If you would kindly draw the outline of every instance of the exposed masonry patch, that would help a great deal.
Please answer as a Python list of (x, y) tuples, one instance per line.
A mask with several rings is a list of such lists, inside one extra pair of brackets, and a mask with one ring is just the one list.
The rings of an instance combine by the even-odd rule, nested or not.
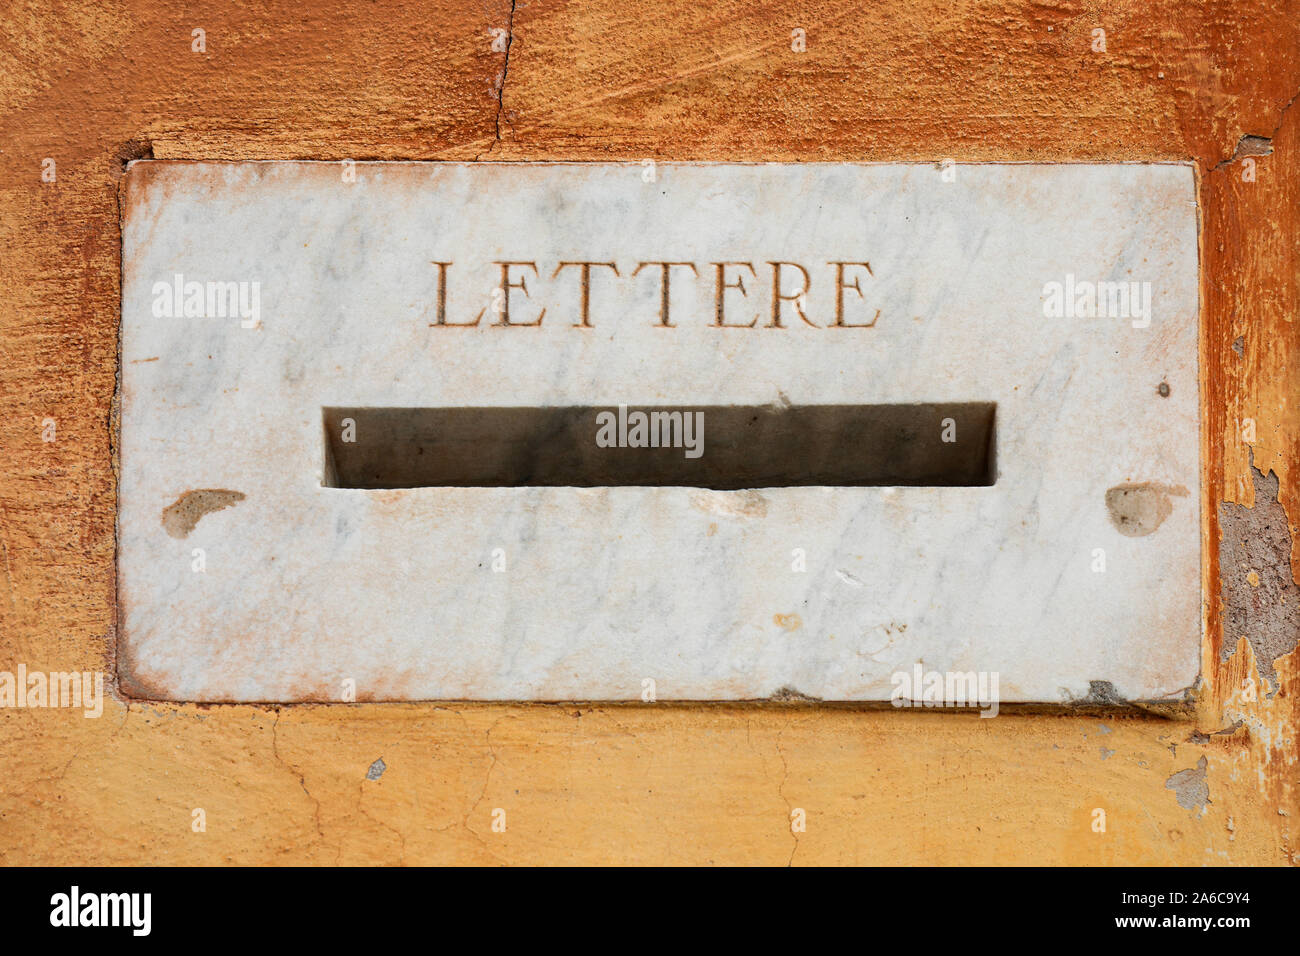
[(129, 163), (139, 160), (154, 158), (154, 151), (152, 142), (147, 139), (136, 137), (128, 140), (118, 146), (115, 156), (117, 160), (116, 178), (123, 176)]
[(1243, 726), (1243, 721), (1239, 720), (1226, 727), (1208, 734), (1198, 731), (1193, 731), (1188, 737), (1187, 742), (1192, 744), (1203, 745), (1210, 743), (1213, 736), (1230, 736)]
[(791, 703), (812, 703), (819, 702), (821, 698), (810, 696), (802, 693), (796, 689), (788, 686), (777, 690), (770, 695), (769, 700), (774, 702)]
[(1112, 682), (1103, 680), (1089, 680), (1089, 692), (1085, 697), (1074, 702), (1078, 704), (1091, 704), (1112, 705), (1125, 703), (1114, 686)]
[(1232, 156), (1215, 164), (1214, 171), (1248, 157), (1259, 157), (1271, 155), (1273, 151), (1271, 138), (1262, 136), (1248, 134), (1240, 137), (1238, 143)]
[(386, 763), (380, 758), (374, 761), (367, 770), (366, 777), (367, 780), (378, 780), (386, 770)]
[(1105, 498), (1108, 514), (1113, 525), (1120, 533), (1130, 537), (1140, 537), (1154, 533), (1173, 511), (1170, 495), (1186, 496), (1190, 493), (1185, 487), (1168, 485), (1152, 482), (1117, 485), (1106, 492)]
[(1256, 497), (1253, 509), (1229, 502), (1220, 503), (1220, 553), (1221, 597), (1225, 612), (1222, 660), (1230, 659), (1240, 637), (1245, 636), (1254, 652), (1258, 674), (1270, 683), (1269, 698), (1278, 690), (1275, 660), (1295, 650), (1300, 640), (1300, 590), (1291, 573), (1291, 536), (1286, 512), (1278, 500), (1279, 479), (1271, 469), (1266, 476), (1254, 466), (1252, 449), (1250, 467)]
[(201, 518), (208, 514), (234, 505), (247, 497), (242, 492), (223, 489), (199, 489), (184, 493), (175, 502), (164, 509), (161, 518), (163, 526), (169, 535), (175, 538), (185, 538), (192, 532)]
[(1207, 757), (1201, 756), (1196, 767), (1177, 772), (1170, 776), (1165, 784), (1165, 788), (1174, 791), (1179, 807), (1190, 810), (1202, 810), (1210, 801), (1207, 777)]
[(1237, 160), (1250, 156), (1267, 156), (1273, 154), (1273, 148), (1271, 139), (1267, 137), (1247, 134), (1241, 137), (1237, 145), (1233, 159)]

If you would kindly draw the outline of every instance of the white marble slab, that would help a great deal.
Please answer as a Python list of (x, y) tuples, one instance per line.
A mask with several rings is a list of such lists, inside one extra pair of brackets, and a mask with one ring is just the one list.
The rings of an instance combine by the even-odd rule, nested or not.
[[(120, 677), (129, 694), (196, 701), (399, 699), (643, 699), (745, 699), (796, 694), (829, 700), (888, 700), (914, 670), (995, 674), (1001, 701), (1062, 701), (1084, 697), (1098, 680), (1129, 700), (1179, 695), (1198, 678), (1201, 627), (1197, 367), (1197, 222), (1192, 168), (1182, 165), (970, 165), (945, 173), (930, 165), (355, 164), (139, 162), (129, 169), (123, 252), (119, 545)], [(996, 402), (996, 483), (972, 487), (769, 487), (724, 491), (687, 487), (429, 487), (379, 490), (327, 487), (323, 407), (815, 405)], [(1050, 316), (1054, 288), (1095, 281), (1148, 283), (1150, 315)], [(796, 261), (809, 269), (803, 321), (784, 303), (781, 328), (771, 328), (771, 261)], [(246, 282), (243, 313), (185, 315), (184, 282)], [(498, 259), (537, 263), (512, 270), (511, 321), (539, 327), (501, 327)], [(578, 268), (551, 274), (561, 261), (615, 262), (591, 269), (588, 327), (581, 327)], [(725, 291), (723, 321), (755, 328), (717, 328), (715, 266), (721, 260), (747, 289)], [(662, 326), (660, 270), (649, 261), (694, 262), (672, 274), (670, 326)], [(836, 328), (834, 261), (870, 262), (845, 272), (843, 325)], [(438, 325), (439, 268), (446, 261), (445, 322)], [(783, 292), (794, 294), (799, 273), (786, 271)], [(181, 304), (166, 301), (179, 274)]]

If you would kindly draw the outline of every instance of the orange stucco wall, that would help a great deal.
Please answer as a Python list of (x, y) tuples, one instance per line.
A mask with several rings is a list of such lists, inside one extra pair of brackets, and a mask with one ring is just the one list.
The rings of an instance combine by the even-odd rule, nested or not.
[[(1300, 109), (1300, 9), (1295, 2), (1060, 2), (702, 3), (567, 2), (435, 2), (202, 5), (72, 2), (8, 5), (0, 53), (0, 669), (114, 671), (114, 407), (119, 261), (119, 183), (128, 158), (932, 160), (1195, 160), (1201, 187), (1206, 638), (1203, 693), (1181, 713), (1012, 712), (997, 718), (785, 703), (717, 706), (458, 705), (194, 706), (112, 698), (98, 720), (70, 710), (0, 708), (0, 862), (17, 863), (420, 863), (635, 862), (658, 863), (1296, 863), (1298, 655), (1277, 657), (1281, 689), (1272, 698), (1240, 699), (1257, 663), (1244, 636), (1224, 633), (1225, 606), (1256, 599), (1237, 584), (1220, 589), (1220, 502), (1259, 508), (1248, 462), (1276, 473), (1291, 546), (1290, 583), (1300, 565), (1300, 426), (1295, 405), (1300, 389)], [(1209, 803), (1180, 806), (1181, 773), (1204, 759)], [(1254, 179), (1244, 181), (1238, 143), (1246, 134), (1262, 137)], [(506, 31), (508, 53), (492, 50), (494, 28)], [(1241, 440), (1241, 419), (1257, 423), (1253, 444)], [(806, 831), (791, 832), (793, 809), (806, 811)], [(791, 50), (793, 30), (805, 30), (807, 51)], [(41, 181), (44, 159), (55, 159), (56, 181)], [(1106, 30), (1106, 52), (1091, 49), (1095, 28)], [(194, 29), (204, 29), (205, 52), (191, 50)], [(1094, 809), (1106, 810), (1106, 832), (1093, 829)], [(57, 423), (56, 440), (42, 441), (46, 418)]]

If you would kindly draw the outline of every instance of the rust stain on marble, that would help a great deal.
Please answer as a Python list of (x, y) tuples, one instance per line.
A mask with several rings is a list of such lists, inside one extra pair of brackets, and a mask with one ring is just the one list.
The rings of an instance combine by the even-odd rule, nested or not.
[(245, 499), (245, 495), (241, 492), (224, 489), (198, 489), (183, 493), (174, 503), (162, 510), (161, 520), (164, 528), (171, 537), (181, 539), (187, 537), (194, 529), (203, 517), (215, 511), (230, 507)]
[(1122, 534), (1129, 537), (1145, 536), (1155, 532), (1173, 511), (1171, 496), (1187, 497), (1190, 493), (1186, 487), (1179, 485), (1168, 485), (1154, 482), (1115, 485), (1106, 492), (1105, 499), (1108, 515), (1113, 526)]

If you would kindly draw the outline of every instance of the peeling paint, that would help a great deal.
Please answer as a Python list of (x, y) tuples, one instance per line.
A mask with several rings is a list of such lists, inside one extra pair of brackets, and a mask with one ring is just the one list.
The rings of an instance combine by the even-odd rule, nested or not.
[(1229, 502), (1220, 503), (1220, 543), (1221, 595), (1224, 611), (1223, 661), (1229, 659), (1235, 651), (1238, 637), (1245, 637), (1254, 653), (1258, 675), (1270, 684), (1269, 698), (1276, 694), (1279, 684), (1275, 666), (1276, 659), (1294, 651), (1300, 641), (1300, 588), (1292, 575), (1290, 558), (1292, 546), (1287, 513), (1278, 499), (1279, 479), (1271, 469), (1266, 475), (1254, 466), (1253, 453), (1249, 464), (1255, 493), (1253, 509)]
[(1232, 156), (1225, 158), (1213, 168), (1217, 170), (1248, 157), (1261, 157), (1271, 155), (1273, 151), (1272, 141), (1270, 137), (1246, 134), (1240, 137)]
[(1176, 772), (1165, 781), (1165, 788), (1173, 791), (1180, 807), (1191, 810), (1203, 810), (1210, 801), (1207, 773), (1207, 758), (1202, 756), (1195, 767)]

